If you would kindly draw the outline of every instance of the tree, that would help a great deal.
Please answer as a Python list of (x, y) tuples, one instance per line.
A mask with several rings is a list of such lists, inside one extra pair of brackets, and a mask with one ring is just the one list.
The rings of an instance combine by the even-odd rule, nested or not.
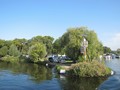
[(14, 44), (13, 44), (10, 46), (9, 53), (10, 56), (18, 57), (22, 54), (20, 52)]
[(98, 39), (97, 35), (94, 31), (90, 30), (92, 31), (88, 31), (87, 37), (86, 37), (88, 41), (89, 45), (88, 43), (87, 54), (88, 60), (92, 61), (93, 60), (97, 59), (99, 56), (100, 55), (103, 53), (103, 47), (102, 49), (103, 45), (102, 44)]
[(47, 54), (51, 54), (53, 49), (53, 42), (54, 38), (49, 36), (44, 36), (43, 39), (43, 44), (45, 44), (47, 52)]
[(120, 48), (117, 49), (117, 54), (120, 55)]
[(0, 48), (4, 46), (5, 42), (5, 40), (0, 39)]
[(21, 53), (25, 44), (26, 42), (27, 44), (27, 40), (23, 38), (24, 39), (15, 39), (11, 42), (14, 42), (12, 43), (16, 45), (17, 48)]
[(83, 39), (83, 35), (85, 31), (87, 34), (87, 30), (86, 29), (82, 27), (83, 28), (72, 28), (68, 29), (68, 31), (63, 35), (61, 39), (62, 39), (61, 42), (62, 40), (61, 44), (64, 45), (63, 43), (65, 43), (65, 47), (64, 48), (66, 55), (73, 59), (74, 60), (80, 60), (78, 59), (82, 58), (83, 55), (80, 53), (80, 50)]
[(104, 48), (104, 53), (107, 54), (105, 53), (110, 53), (111, 51), (112, 50), (108, 47), (106, 46), (102, 47)]
[(61, 54), (61, 47), (60, 42), (61, 44), (60, 39), (60, 37), (58, 40), (57, 38), (53, 44), (53, 54)]
[(11, 40), (6, 40), (4, 44), (4, 46), (7, 46), (8, 48), (9, 49), (12, 44), (13, 41)]
[(32, 38), (29, 40), (29, 46), (31, 46), (37, 43), (43, 43), (43, 37), (41, 36), (36, 36)]
[(28, 53), (32, 62), (35, 62), (42, 61), (42, 60), (46, 55), (47, 54), (45, 45), (41, 43), (37, 43), (33, 45), (29, 48), (29, 49)]
[(8, 50), (7, 46), (2, 46), (4, 47), (0, 48), (0, 57), (4, 57), (6, 54), (7, 56)]
[(87, 60), (91, 61), (98, 58), (98, 57), (102, 52), (102, 45), (99, 41), (97, 37), (97, 35), (94, 31), (90, 30), (89, 30), (85, 27), (81, 27), (79, 28), (72, 28), (68, 29), (68, 31), (60, 37), (60, 44), (59, 42), (61, 50), (61, 51), (65, 53), (65, 54), (74, 60), (79, 60), (84, 59), (83, 56), (82, 52), (81, 54), (80, 51), (81, 45), (83, 41), (83, 37), (86, 38), (87, 42), (88, 40), (88, 44), (86, 56)]
[(53, 45), (52, 47), (54, 38), (49, 36), (36, 36), (34, 37), (33, 38), (29, 40), (29, 46), (31, 46), (37, 43), (43, 43), (44, 44), (46, 48), (47, 54), (51, 54), (53, 49)]

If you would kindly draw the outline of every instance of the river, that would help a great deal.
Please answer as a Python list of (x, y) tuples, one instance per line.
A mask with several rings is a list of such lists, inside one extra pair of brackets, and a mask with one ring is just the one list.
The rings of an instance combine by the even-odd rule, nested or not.
[(115, 75), (107, 77), (89, 78), (79, 78), (81, 79), (75, 78), (77, 79), (73, 78), (66, 77), (59, 75), (58, 75), (55, 73), (54, 73), (52, 68), (49, 68), (47, 67), (34, 64), (22, 63), (6, 63), (0, 62), (0, 90), (120, 90), (120, 60), (116, 59), (112, 60), (106, 60), (105, 62), (107, 66), (111, 68), (111, 69), (115, 71)]

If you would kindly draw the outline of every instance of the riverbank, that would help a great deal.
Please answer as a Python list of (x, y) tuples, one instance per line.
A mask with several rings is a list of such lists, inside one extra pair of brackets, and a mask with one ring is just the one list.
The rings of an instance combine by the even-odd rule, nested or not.
[(75, 63), (77, 64), (65, 65), (66, 64), (59, 65), (61, 64), (57, 65), (56, 66), (57, 72), (61, 74), (65, 74), (65, 73), (70, 76), (72, 77), (76, 77), (74, 76), (79, 77), (99, 77), (103, 76), (101, 77), (106, 76), (113, 74), (115, 73), (103, 63), (98, 62), (98, 61), (87, 62), (83, 61), (85, 62)]
[[(94, 77), (107, 76), (112, 74), (110, 73), (114, 74), (115, 73), (110, 71), (112, 70), (104, 65), (104, 64), (97, 61), (86, 62), (86, 61), (81, 62), (77, 63), (73, 63), (71, 60), (71, 62), (59, 63), (51, 63), (50, 61), (46, 60), (45, 61), (41, 61), (35, 62), (33, 63), (40, 65), (45, 65), (50, 67), (54, 67), (54, 66), (56, 67), (56, 71), (60, 74), (66, 74), (72, 77), (76, 76), (77, 77)], [(8, 62), (12, 61), (10, 62), (14, 63), (12, 62), (17, 62), (20, 60), (16, 59), (18, 57), (7, 56), (3, 58), (3, 61)]]

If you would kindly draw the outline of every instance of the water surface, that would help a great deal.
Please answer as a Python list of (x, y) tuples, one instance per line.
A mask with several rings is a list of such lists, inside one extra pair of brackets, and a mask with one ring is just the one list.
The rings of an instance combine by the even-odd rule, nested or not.
[(111, 76), (106, 80), (99, 86), (98, 90), (120, 90), (120, 59), (115, 59), (111, 60), (106, 60), (106, 62), (105, 62), (108, 67), (110, 67), (114, 72), (115, 70), (115, 74), (112, 76)]
[(61, 90), (61, 87), (60, 86), (57, 78), (52, 78), (52, 73), (50, 68), (46, 68), (46, 67), (35, 64), (31, 64), (19, 63), (16, 64), (12, 63), (14, 64), (8, 63), (0, 63), (0, 90)]
[(35, 64), (25, 63), (6, 63), (0, 62), (0, 90), (97, 90), (95, 89), (102, 90), (120, 90), (120, 60), (115, 59), (113, 60), (106, 60), (106, 65), (111, 68), (116, 72), (115, 75), (107, 77), (88, 78), (71, 78), (56, 74), (53, 69), (43, 66)]

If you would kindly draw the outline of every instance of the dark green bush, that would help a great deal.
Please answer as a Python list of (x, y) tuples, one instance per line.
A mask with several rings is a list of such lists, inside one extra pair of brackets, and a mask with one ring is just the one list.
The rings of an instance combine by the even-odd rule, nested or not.
[(105, 76), (109, 75), (111, 71), (111, 69), (107, 67), (102, 63), (100, 63), (97, 61), (93, 61), (91, 62), (82, 62), (75, 64), (72, 65), (68, 72), (68, 74), (72, 76), (85, 77), (92, 77)]

